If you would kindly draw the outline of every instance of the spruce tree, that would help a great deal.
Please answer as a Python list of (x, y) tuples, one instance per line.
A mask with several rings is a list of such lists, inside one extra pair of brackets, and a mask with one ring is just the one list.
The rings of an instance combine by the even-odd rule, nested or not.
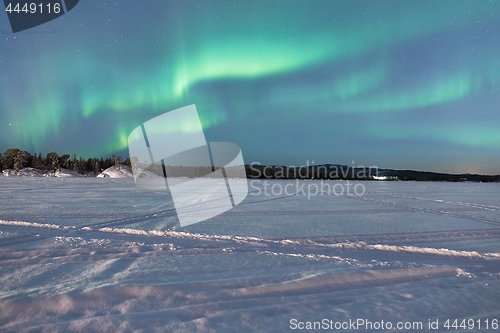
[(63, 154), (60, 158), (62, 168), (69, 169), (70, 159), (69, 161), (70, 155), (68, 154)]
[(94, 175), (96, 175), (100, 173), (99, 160), (97, 158), (93, 158), (92, 161), (92, 165), (94, 173)]
[(85, 162), (83, 158), (84, 157), (80, 157), (78, 163), (78, 172), (83, 174), (86, 173), (86, 167)]
[(76, 154), (73, 154), (72, 161), (72, 169), (74, 172), (78, 172), (78, 162)]
[(49, 171), (54, 173), (60, 170), (60, 158), (58, 154), (54, 152), (51, 152), (47, 154), (45, 164), (46, 164)]
[(5, 169), (14, 169), (15, 158), (20, 150), (19, 149), (11, 148), (12, 149), (7, 149), (3, 155), (3, 165)]
[(31, 156), (28, 152), (19, 150), (18, 149), (17, 153), (14, 158), (14, 163), (13, 168), (15, 172), (17, 172), (24, 168), (28, 167)]

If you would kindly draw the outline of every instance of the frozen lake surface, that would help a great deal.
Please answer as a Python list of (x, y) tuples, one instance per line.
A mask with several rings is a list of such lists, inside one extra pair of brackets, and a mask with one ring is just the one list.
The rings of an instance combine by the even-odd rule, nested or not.
[[(317, 322), (323, 325), (318, 331), (337, 331), (334, 326), (360, 319), (359, 331), (374, 330), (381, 321), (393, 325), (376, 331), (397, 331), (396, 324), (417, 325), (409, 331), (450, 331), (444, 327), (447, 319), (465, 321), (476, 331), (485, 331), (485, 327), (500, 319), (500, 184), (477, 183), (383, 182), (351, 182), (363, 195), (338, 195), (346, 182), (325, 182), (322, 193), (319, 181), (288, 181), (282, 180), (250, 181), (250, 193), (243, 203), (219, 216), (184, 228), (180, 228), (170, 194), (160, 191), (150, 191), (137, 187), (132, 179), (49, 178), (0, 177), (0, 332), (277, 332), (314, 331), (306, 327)], [(437, 330), (429, 328), (429, 321), (440, 323)], [(335, 187), (336, 193), (325, 191)]]

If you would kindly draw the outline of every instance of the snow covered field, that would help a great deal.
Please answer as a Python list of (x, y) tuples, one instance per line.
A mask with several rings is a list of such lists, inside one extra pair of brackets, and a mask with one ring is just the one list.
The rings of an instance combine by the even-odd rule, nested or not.
[[(137, 187), (132, 178), (86, 178), (0, 177), (0, 332), (255, 332), (342, 331), (341, 326), (355, 331), (349, 321), (363, 320), (356, 330), (398, 331), (397, 324), (408, 325), (406, 331), (484, 331), (500, 318), (500, 183), (359, 182), (366, 190), (362, 196), (317, 194), (309, 198), (298, 190), (295, 195), (265, 195), (262, 181), (251, 183), (250, 193), (243, 203), (218, 217), (183, 228), (179, 226), (170, 196), (164, 191), (150, 191)], [(315, 184), (319, 181), (301, 181), (267, 180), (268, 184), (282, 187)], [(472, 329), (445, 329), (446, 319), (465, 321)], [(429, 329), (429, 322), (439, 320), (437, 329)], [(344, 182), (328, 182), (333, 186)]]

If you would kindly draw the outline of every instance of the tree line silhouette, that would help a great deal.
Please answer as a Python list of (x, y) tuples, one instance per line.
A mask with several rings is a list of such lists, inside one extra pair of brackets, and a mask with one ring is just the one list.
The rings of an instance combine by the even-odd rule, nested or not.
[[(500, 175), (452, 174), (405, 170), (381, 169), (374, 167), (356, 167), (329, 164), (323, 165), (294, 167), (286, 166), (269, 166), (257, 164), (245, 165), (245, 171), (242, 175), (239, 169), (231, 170), (231, 167), (207, 166), (163, 166), (159, 164), (144, 165), (143, 169), (154, 173), (160, 176), (166, 175), (172, 177), (234, 177), (238, 178), (245, 177), (252, 179), (319, 179), (342, 180), (371, 180), (376, 178), (372, 176), (383, 176), (388, 180), (419, 181), (442, 181), (461, 182), (465, 181), (482, 182), (500, 182)], [(113, 166), (118, 169), (123, 165), (131, 166), (130, 158), (124, 159), (116, 154), (106, 158), (91, 158), (85, 159), (81, 156), (65, 154), (59, 155), (53, 151), (44, 156), (40, 153), (32, 155), (28, 152), (15, 148), (11, 148), (0, 154), (0, 171), (11, 173), (16, 173), (25, 168), (32, 168), (45, 173), (55, 173), (63, 168), (83, 174), (92, 174), (96, 175)], [(222, 168), (222, 173), (214, 172)]]
[(32, 168), (48, 173), (60, 171), (62, 168), (83, 174), (92, 173), (96, 175), (112, 166), (119, 168), (121, 164), (130, 165), (130, 158), (123, 160), (121, 156), (113, 155), (107, 158), (91, 158), (85, 159), (75, 154), (71, 155), (67, 154), (59, 155), (54, 152), (50, 152), (44, 156), (41, 153), (32, 155), (29, 152), (14, 148), (11, 148), (0, 154), (0, 171), (17, 172), (25, 168)]

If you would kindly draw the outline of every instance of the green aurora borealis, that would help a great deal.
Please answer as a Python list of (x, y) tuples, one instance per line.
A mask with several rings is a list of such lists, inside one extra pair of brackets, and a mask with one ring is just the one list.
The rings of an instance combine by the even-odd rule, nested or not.
[(227, 1), (125, 1), (109, 2), (83, 0), (70, 13), (39, 27), (15, 34), (10, 33), (6, 16), (1, 20), (0, 63), (0, 150), (16, 147), (35, 153), (52, 151), (93, 156), (127, 153), (127, 138), (132, 129), (156, 115), (187, 105), (196, 104), (208, 141), (231, 141), (241, 146), (246, 163), (302, 165), (307, 163), (336, 163), (449, 172), (500, 173), (500, 1)]

